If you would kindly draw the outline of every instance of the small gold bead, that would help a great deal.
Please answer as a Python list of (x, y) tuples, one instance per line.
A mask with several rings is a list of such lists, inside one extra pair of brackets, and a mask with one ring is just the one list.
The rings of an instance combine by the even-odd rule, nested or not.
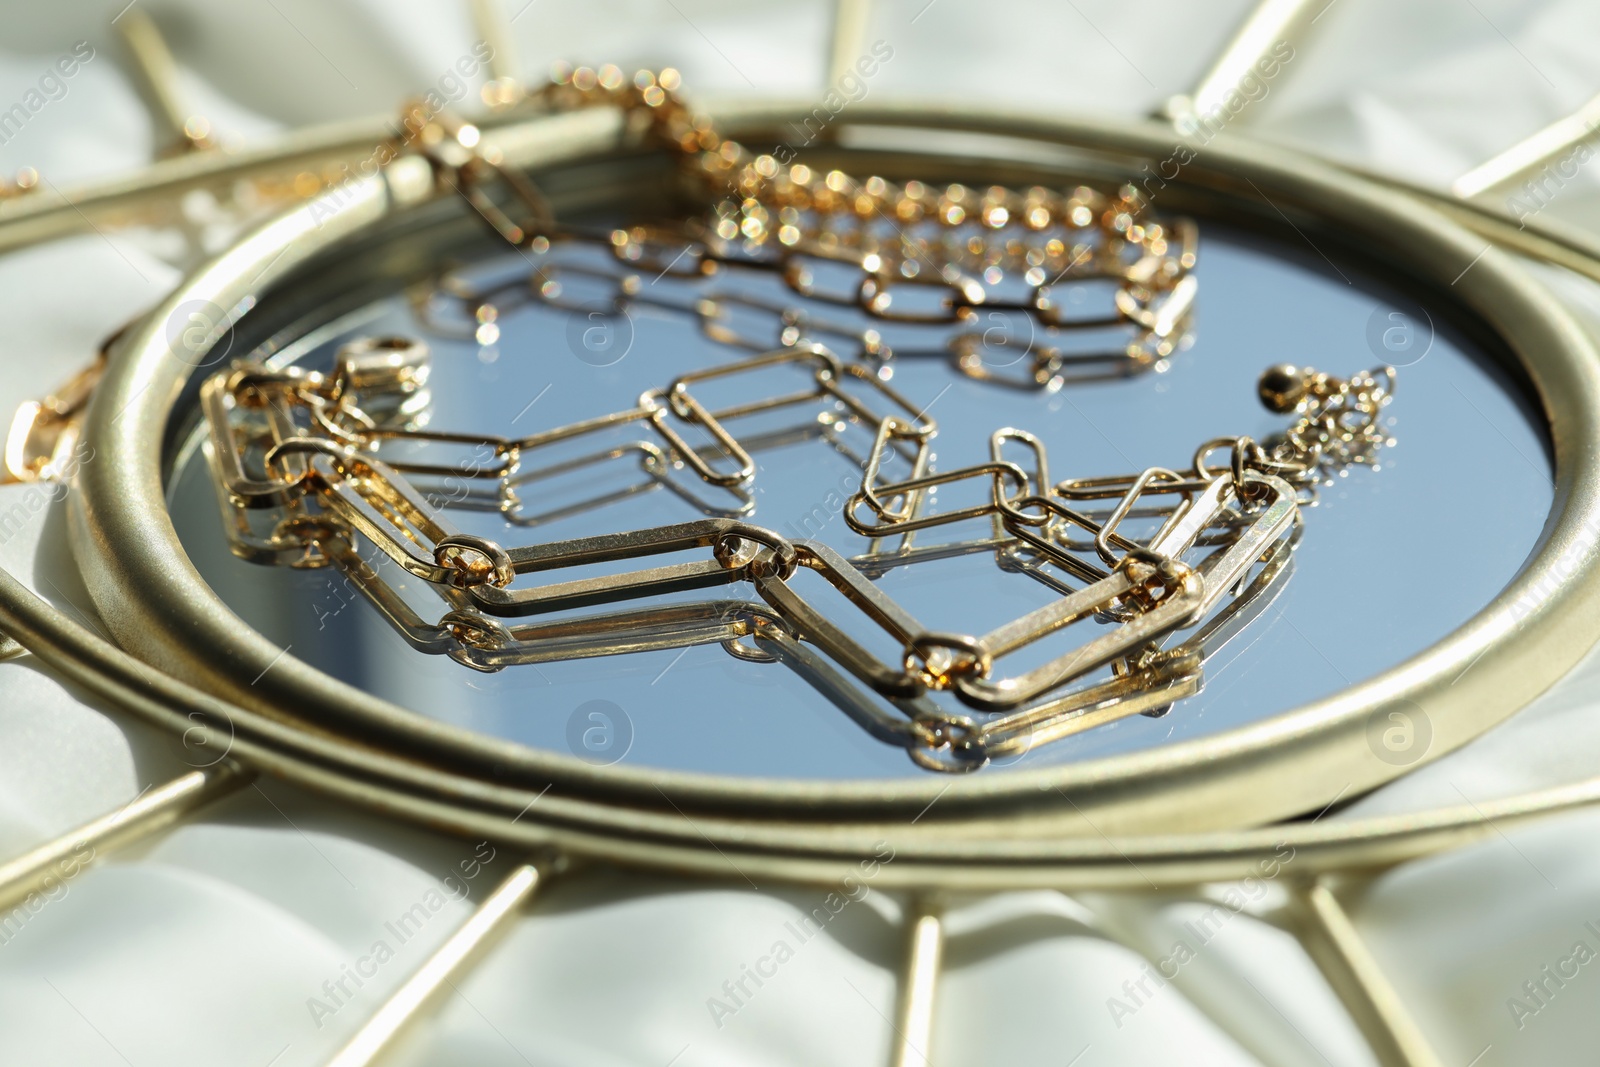
[(1286, 414), (1295, 411), (1307, 395), (1309, 382), (1315, 372), (1286, 363), (1271, 366), (1264, 371), (1258, 381), (1258, 395), (1263, 405), (1275, 413)]

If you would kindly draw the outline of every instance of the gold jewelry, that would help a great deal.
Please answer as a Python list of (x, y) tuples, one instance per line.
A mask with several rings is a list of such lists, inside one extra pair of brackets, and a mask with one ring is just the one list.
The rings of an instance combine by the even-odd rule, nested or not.
[[(971, 324), (979, 309), (1025, 313), (1047, 328), (1067, 330), (1125, 324), (1132, 334), (1120, 352), (1073, 357), (1046, 346), (1029, 346), (1030, 372), (1018, 385), (1057, 389), (1070, 372), (1125, 375), (1160, 368), (1182, 340), (1195, 301), (1198, 230), (1192, 220), (1157, 221), (1137, 187), (1126, 184), (1110, 195), (1082, 185), (1062, 194), (1042, 187), (974, 189), (850, 176), (760, 154), (721, 136), (707, 118), (694, 115), (675, 93), (680, 81), (675, 70), (641, 71), (629, 82), (616, 67), (560, 69), (550, 84), (529, 96), (530, 106), (559, 110), (617, 106), (642, 133), (674, 149), (698, 199), (716, 203), (707, 216), (676, 223), (630, 226), (607, 235), (613, 252), (623, 263), (655, 276), (704, 277), (735, 266), (776, 272), (798, 296), (856, 309), (888, 324)], [(508, 242), (544, 253), (553, 242), (595, 240), (593, 236), (551, 226), (544, 199), (526, 178), (479, 150), (477, 130), (443, 117), (417, 137), (443, 183), (462, 192)], [(846, 337), (862, 353), (886, 360), (891, 354), (876, 331), (836, 327), (786, 307), (763, 308), (789, 318), (780, 337), (751, 347), (778, 348), (804, 332)], [(1088, 279), (1117, 283), (1112, 306), (1088, 318), (1071, 316), (1055, 290)], [(731, 304), (752, 305), (748, 297), (712, 292), (681, 311), (696, 315), (712, 340), (740, 342), (727, 323)], [(954, 365), (969, 377), (995, 378), (982, 357), (983, 334), (967, 332), (950, 341)], [(503, 177), (531, 217), (513, 222), (479, 187)], [(828, 264), (853, 266), (859, 273), (846, 284), (818, 282), (818, 269)], [(559, 304), (562, 278), (541, 271), (534, 296)], [(613, 294), (615, 309), (646, 299), (637, 285)]]
[[(367, 338), (342, 347), (330, 374), (241, 363), (207, 380), (201, 392), (235, 554), (263, 562), (339, 567), (410, 643), (478, 669), (718, 641), (740, 659), (785, 663), (836, 692), (851, 689), (835, 668), (891, 704), (862, 696), (857, 712), (927, 768), (962, 771), (1133, 712), (1158, 713), (1199, 688), (1206, 653), (1286, 581), (1303, 493), (1332, 468), (1371, 460), (1385, 439), (1377, 416), (1394, 391), (1392, 367), (1344, 379), (1279, 365), (1262, 376), (1262, 399), (1296, 421), (1268, 444), (1237, 436), (1205, 441), (1186, 468), (1052, 482), (1043, 442), (1014, 427), (995, 431), (987, 463), (933, 472), (934, 419), (891, 385), (892, 352), (864, 332), (851, 363), (811, 339), (812, 321), (784, 307), (752, 305), (773, 315), (783, 347), (681, 376), (643, 393), (634, 407), (518, 438), (420, 427), (430, 369), (426, 345), (406, 338)], [(783, 173), (689, 118), (656, 78), (641, 74), (626, 91), (610, 70), (553, 85), (558, 100), (631, 93), (662, 136), (683, 147), (695, 173), (729, 179), (744, 194), (737, 215), (686, 226), (618, 229), (604, 239), (619, 263), (694, 279), (741, 271), (778, 271), (799, 295), (853, 305), (884, 320), (957, 323), (1020, 270), (1032, 293), (1013, 307), (1063, 327), (1048, 294), (1062, 276), (1116, 279), (1118, 316), (1142, 333), (1129, 352), (1168, 352), (1193, 303), (1196, 227), (1185, 222), (1181, 246), (1133, 196), (992, 189), (975, 202), (967, 192), (812, 174), (800, 164)], [(650, 479), (681, 469), (739, 498), (733, 515), (518, 548), (459, 531), (415, 480), (449, 476), (492, 483), (502, 512), (520, 508), (518, 488), (578, 464), (636, 459)], [(857, 558), (748, 523), (758, 442), (731, 427), (754, 413), (820, 405), (835, 426), (858, 424), (875, 433), (859, 490), (843, 508), (846, 524), (873, 544)], [(980, 552), (1059, 591), (1059, 599), (985, 635), (930, 631), (874, 585), (887, 570), (932, 558)], [(528, 284), (481, 294), (445, 282), (481, 327), (513, 291), (560, 306), (565, 274), (582, 270), (613, 285), (615, 306), (642, 298), (641, 275), (576, 267), (551, 251), (584, 240), (538, 212), (528, 224), (485, 212), (496, 231), (542, 256)], [(904, 649), (901, 662), (881, 661), (791, 583), (800, 567), (813, 571)], [(722, 600), (622, 610), (552, 623), (511, 624), (500, 619), (747, 581), (763, 603)], [(783, 365), (809, 371), (811, 387), (710, 411), (694, 390), (709, 378), (754, 377)], [(1009, 678), (997, 661), (1074, 624), (1097, 618), (1117, 623), (1082, 646)], [(514, 586), (517, 575), (700, 549), (710, 558), (597, 578)], [(447, 609), (437, 623), (421, 616), (356, 546), (365, 541), (438, 592)], [(554, 465), (540, 463), (541, 449), (625, 426), (654, 437)], [(925, 511), (930, 489), (967, 480), (984, 484), (987, 503), (938, 513)], [(806, 255), (858, 267), (853, 293), (827, 294), (812, 283)], [(931, 546), (912, 545), (913, 533), (976, 518), (990, 521), (990, 537)], [(751, 341), (722, 327), (720, 297), (689, 304), (712, 338), (746, 348)], [(407, 458), (403, 446), (470, 449), (474, 458), (450, 465)], [(1060, 356), (1034, 357), (1032, 387), (1059, 385)], [(939, 300), (916, 312), (896, 303), (901, 288), (928, 285)], [(873, 228), (877, 217), (935, 225), (935, 237)], [(1142, 542), (1118, 531), (1134, 515), (1161, 525)], [(1001, 457), (1007, 441), (1033, 450), (1033, 472)], [(445, 180), (483, 179), (468, 156)], [(973, 711), (953, 712), (928, 698), (947, 691)], [(884, 483), (883, 469), (906, 464), (909, 477)], [(1092, 500), (1116, 501), (1109, 511), (1076, 510)], [(1105, 667), (1111, 678), (1066, 689)], [(1172, 649), (1162, 645), (1186, 629), (1197, 633)], [(710, 439), (712, 448), (689, 444), (690, 431)]]

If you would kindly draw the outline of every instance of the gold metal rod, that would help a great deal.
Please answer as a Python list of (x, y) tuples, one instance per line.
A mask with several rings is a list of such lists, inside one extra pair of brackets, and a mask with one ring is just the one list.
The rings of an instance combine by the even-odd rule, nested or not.
[(493, 106), (504, 106), (523, 96), (510, 21), (501, 0), (469, 0), (472, 22), (479, 39), (490, 47), (490, 56), (487, 63), (489, 80), (483, 91), (484, 102)]
[(28, 196), (0, 202), (0, 252), (96, 229), (143, 223), (155, 214), (171, 215), (170, 203), (193, 188), (226, 188), (234, 182), (260, 176), (283, 174), (340, 162), (358, 163), (393, 135), (393, 119), (369, 119), (322, 126), (284, 136), (255, 149), (186, 154), (162, 160), (128, 176), (57, 191), (52, 187), (40, 187)]
[(472, 962), (493, 934), (503, 929), (535, 892), (545, 876), (538, 865), (528, 864), (516, 868), (449, 939), (402, 985), (330, 1062), (328, 1067), (365, 1067), (378, 1061), (407, 1026), (454, 976)]
[(1299, 939), (1348, 1010), (1382, 1067), (1442, 1067), (1442, 1063), (1432, 1050), (1326, 880), (1321, 878), (1299, 891)]
[(178, 91), (178, 68), (173, 56), (154, 19), (140, 7), (131, 7), (116, 21), (136, 73), (137, 87), (166, 143), (161, 146), (161, 154), (166, 155), (211, 145), (209, 122), (184, 106)]
[(942, 961), (944, 938), (942, 916), (934, 901), (927, 897), (918, 897), (909, 910), (911, 921), (904, 964), (900, 978), (890, 1060), (891, 1067), (928, 1067), (938, 980)]
[(1556, 161), (1566, 153), (1593, 139), (1600, 128), (1600, 94), (1572, 113), (1503, 151), (1457, 178), (1450, 189), (1454, 195), (1465, 200), (1504, 190), (1515, 182)]
[(1316, 21), (1329, 6), (1328, 0), (1264, 0), (1246, 18), (1193, 90), (1169, 98), (1158, 116), (1176, 122), (1188, 117), (1209, 115), (1224, 106), (1227, 94), (1237, 90), (1243, 78), (1271, 55), (1274, 49)]
[[(83, 232), (148, 223), (153, 215), (171, 216), (171, 202), (196, 187), (226, 190), (237, 181), (348, 164), (351, 179), (345, 186), (353, 190), (362, 174), (374, 171), (369, 164), (380, 146), (391, 143), (397, 134), (392, 116), (320, 126), (286, 136), (257, 149), (186, 154), (157, 162), (129, 176), (60, 191), (41, 187), (28, 196), (0, 201), (0, 253)], [(482, 116), (477, 123), (513, 164), (528, 165), (550, 146), (549, 134), (567, 135), (566, 125), (575, 120), (581, 125), (607, 124), (606, 112), (600, 110), (556, 116), (532, 129), (518, 127), (515, 117)], [(506, 127), (504, 141), (494, 141), (500, 128)]]
[(1345, 167), (1351, 173), (1420, 200), (1487, 241), (1523, 256), (1559, 266), (1600, 284), (1600, 241), (1578, 229), (1569, 226), (1562, 228), (1535, 218), (1526, 218), (1518, 222), (1503, 212), (1485, 207), (1481, 201), (1465, 201), (1442, 192), (1428, 190), (1357, 168)]
[[(1150, 979), (1158, 990), (1167, 983), (1260, 1063), (1283, 1067), (1326, 1067), (1326, 1058), (1290, 1020), (1219, 953), (1198, 951), (1193, 959), (1175, 967), (1175, 947), (1180, 941), (1187, 946), (1193, 937), (1170, 911), (1175, 904), (1186, 903), (1209, 906), (1232, 916), (1232, 908), (1211, 897), (1185, 891), (1176, 894), (1128, 893), (1075, 894), (1071, 897), (1094, 911), (1097, 931), (1109, 941), (1134, 951), (1147, 960)], [(1272, 922), (1273, 918), (1244, 911), (1247, 921)], [(1209, 922), (1210, 910), (1199, 921)]]
[(63, 878), (62, 872), (70, 868), (73, 873), (114, 848), (148, 836), (173, 824), (181, 817), (242, 786), (255, 776), (226, 758), (211, 767), (193, 771), (147, 791), (119, 809), (91, 821), (0, 866), (0, 908), (8, 908), (27, 897), (52, 877)]
[(837, 86), (841, 78), (854, 69), (854, 64), (862, 54), (871, 11), (871, 0), (835, 0), (830, 37), (830, 52), (827, 76), (829, 87)]

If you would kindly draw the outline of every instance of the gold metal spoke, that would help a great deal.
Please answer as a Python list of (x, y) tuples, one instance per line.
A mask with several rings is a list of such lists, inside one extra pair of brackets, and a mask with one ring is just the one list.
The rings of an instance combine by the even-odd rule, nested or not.
[(445, 986), (450, 986), (486, 950), (492, 938), (504, 932), (521, 913), (524, 906), (549, 879), (549, 863), (529, 863), (515, 868), (456, 931), (412, 974), (329, 1062), (327, 1067), (364, 1067), (378, 1062), (425, 1007), (440, 996)]
[(11, 907), (52, 877), (60, 879), (62, 868), (70, 866), (74, 872), (106, 854), (176, 825), (181, 819), (248, 783), (255, 776), (231, 759), (223, 759), (211, 766), (189, 772), (169, 782), (146, 790), (118, 810), (93, 820), (0, 865), (0, 909)]

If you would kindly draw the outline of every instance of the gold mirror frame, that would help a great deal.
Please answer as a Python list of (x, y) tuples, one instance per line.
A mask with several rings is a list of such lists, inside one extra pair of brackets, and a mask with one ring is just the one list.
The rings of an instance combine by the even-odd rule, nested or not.
[[(1372, 255), (1403, 266), (1419, 282), (1446, 291), (1496, 332), (1528, 373), (1549, 421), (1556, 466), (1555, 502), (1539, 544), (1517, 577), (1491, 603), (1440, 643), (1366, 682), (1261, 723), (1147, 752), (966, 780), (853, 783), (777, 782), (589, 765), (576, 759), (490, 741), (373, 698), (301, 663), (249, 628), (211, 592), (187, 559), (165, 508), (161, 451), (169, 414), (192, 368), (173, 357), (162, 325), (187, 301), (243, 307), (335, 242), (404, 220), (406, 211), (439, 196), (425, 161), (413, 157), (346, 186), (332, 215), (297, 208), (263, 225), (194, 274), (130, 333), (96, 393), (84, 434), (99, 459), (82, 467), (69, 505), (72, 543), (95, 603), (119, 642), (168, 685), (191, 679), (212, 695), (205, 720), (248, 761), (368, 803), (472, 832), (631, 862), (713, 870), (735, 852), (763, 873), (800, 877), (870, 853), (891, 835), (899, 853), (945, 884), (1017, 885), (1102, 852), (1103, 835), (1231, 830), (1292, 816), (1365, 791), (1406, 770), (1376, 759), (1365, 740), (1369, 717), (1419, 705), (1434, 725), (1431, 757), (1450, 751), (1511, 714), (1565, 673), (1600, 635), (1595, 533), (1600, 527), (1600, 492), (1591, 442), (1600, 432), (1600, 388), (1594, 344), (1563, 308), (1506, 256), (1442, 216), (1391, 190), (1288, 153), (1219, 138), (1197, 153), (1173, 187), (1234, 210), (1333, 223)], [(973, 144), (1022, 167), (1054, 158), (1125, 174), (1172, 151), (1171, 129), (907, 108), (857, 109), (839, 126), (855, 153), (895, 148), (913, 128), (966, 138), (949, 162), (970, 165)], [(623, 149), (619, 113), (601, 108), (510, 123), (487, 136), (510, 162), (544, 166), (602, 158)], [(751, 111), (722, 118), (732, 134), (756, 140), (791, 114)], [(473, 763), (493, 761), (506, 769), (499, 778), (462, 772)], [(1473, 685), (1452, 685), (1470, 667)], [(910, 881), (914, 864), (895, 864)]]

